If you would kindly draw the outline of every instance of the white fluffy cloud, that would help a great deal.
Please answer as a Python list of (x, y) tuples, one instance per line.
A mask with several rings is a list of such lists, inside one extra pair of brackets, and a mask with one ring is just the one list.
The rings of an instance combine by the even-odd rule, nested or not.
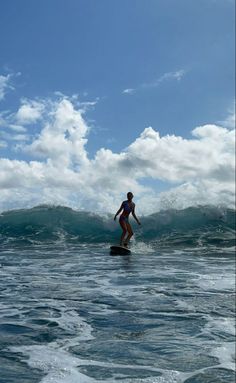
[(82, 116), (82, 112), (75, 109), (72, 103), (66, 99), (62, 99), (60, 102), (53, 104), (50, 114), (50, 121), (47, 121), (38, 137), (29, 145), (23, 149), (33, 155), (49, 159), (55, 163), (55, 166), (66, 166), (80, 164), (87, 164), (87, 154), (85, 149), (85, 145), (87, 142), (86, 136), (89, 129)]
[[(168, 135), (161, 137), (157, 131), (150, 127), (145, 129), (139, 137), (121, 153), (113, 153), (110, 149), (101, 148), (92, 159), (89, 159), (86, 149), (86, 144), (89, 137), (89, 128), (84, 117), (84, 110), (76, 108), (71, 99), (61, 96), (59, 100), (47, 102), (46, 111), (43, 107), (38, 114), (33, 115), (41, 121), (41, 129), (39, 133), (32, 136), (29, 142), (21, 144), (18, 149), (30, 156), (30, 161), (11, 160), (7, 158), (0, 158), (0, 210), (19, 207), (27, 207), (42, 203), (50, 203), (67, 205), (75, 208), (108, 212), (116, 212), (121, 199), (125, 198), (126, 192), (131, 190), (135, 195), (138, 206), (138, 212), (145, 214), (152, 213), (160, 208), (177, 207), (184, 207), (197, 204), (207, 204), (212, 203), (234, 206), (234, 131), (226, 126), (207, 124), (196, 128), (192, 131), (193, 139), (187, 139), (173, 135)], [(161, 193), (145, 185), (145, 179), (151, 178), (164, 181), (169, 184), (169, 191)], [(34, 102), (28, 100), (27, 105), (31, 105), (33, 110), (38, 107)], [(27, 126), (30, 117), (24, 121)], [(46, 105), (42, 100), (41, 105)]]
[(43, 114), (45, 110), (45, 102), (41, 101), (41, 102), (33, 100), (22, 99), (21, 104), (19, 108), (16, 113), (12, 113), (9, 111), (4, 111), (0, 113), (0, 128), (1, 126), (0, 134), (0, 138), (4, 139), (7, 145), (7, 141), (24, 141), (22, 142), (29, 141), (30, 137), (28, 130), (28, 124), (35, 124), (39, 120), (43, 118)]
[(32, 100), (30, 100), (24, 99), (23, 101), (22, 99), (22, 104), (15, 115), (15, 119), (17, 124), (24, 125), (26, 125), (34, 123), (42, 117), (43, 109), (44, 111), (45, 107), (44, 103)]
[(202, 179), (214, 179), (220, 182), (226, 178), (232, 179), (234, 172), (234, 132), (215, 125), (206, 125), (195, 129), (191, 132), (197, 139), (188, 140), (181, 137), (167, 135), (161, 138), (158, 133), (150, 127), (145, 129), (139, 138), (129, 146), (128, 151), (130, 160), (133, 164), (138, 163), (137, 170), (139, 176), (143, 177), (147, 176), (159, 179), (176, 182), (186, 182), (190, 180)]

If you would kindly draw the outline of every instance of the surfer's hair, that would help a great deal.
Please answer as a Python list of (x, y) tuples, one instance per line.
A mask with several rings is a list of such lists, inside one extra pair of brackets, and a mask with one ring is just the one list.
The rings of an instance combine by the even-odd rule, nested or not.
[(133, 199), (133, 193), (132, 192), (128, 192), (127, 194), (127, 198), (129, 198), (129, 196), (132, 196)]

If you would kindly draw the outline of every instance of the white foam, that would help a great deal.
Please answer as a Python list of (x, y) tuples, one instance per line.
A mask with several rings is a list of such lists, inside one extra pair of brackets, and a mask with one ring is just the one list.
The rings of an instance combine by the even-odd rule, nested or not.
[(131, 240), (131, 244), (130, 248), (132, 252), (145, 254), (146, 253), (153, 253), (157, 250), (154, 250), (152, 246), (146, 243), (140, 241), (136, 242), (134, 239), (132, 242)]
[(176, 297), (175, 302), (176, 306), (180, 308), (179, 309), (192, 313), (197, 312), (197, 309), (192, 303), (184, 301), (184, 300), (177, 298)]
[[(22, 359), (32, 368), (42, 370), (46, 375), (39, 383), (90, 383), (101, 382), (101, 380), (96, 380), (84, 374), (79, 371), (80, 366), (84, 366), (88, 365), (100, 367), (105, 367), (109, 369), (120, 368), (130, 369), (134, 371), (143, 370), (144, 369), (155, 372), (159, 372), (163, 375), (157, 377), (143, 378), (129, 378), (119, 379), (119, 383), (127, 383), (131, 382), (140, 383), (182, 383), (188, 375), (188, 374), (177, 371), (169, 370), (165, 370), (148, 366), (127, 365), (88, 360), (81, 359), (72, 355), (68, 352), (61, 349), (58, 349), (56, 343), (52, 343), (49, 345), (17, 346), (9, 348), (13, 352), (21, 353), (27, 357)], [(109, 383), (113, 383), (115, 379), (108, 379), (104, 380)]]
[(206, 291), (213, 290), (220, 291), (224, 291), (224, 292), (228, 290), (231, 291), (235, 291), (235, 278), (233, 274), (232, 275), (226, 274), (218, 274), (212, 275), (202, 275), (197, 279), (195, 281), (199, 286), (202, 289)]
[[(74, 333), (78, 333), (77, 340), (90, 340), (95, 338), (91, 335), (93, 328), (83, 320), (75, 310), (67, 310), (60, 307), (61, 313), (60, 311), (61, 316), (57, 318), (53, 318), (53, 320), (57, 322), (61, 328), (71, 331)], [(47, 318), (50, 319), (52, 318)]]
[(38, 369), (42, 371), (47, 374), (41, 381), (41, 383), (92, 383), (97, 381), (83, 374), (76, 368), (79, 362), (77, 358), (72, 357), (69, 353), (46, 346), (35, 346), (29, 346), (11, 347), (11, 351), (15, 352), (19, 352), (30, 357), (26, 361), (30, 367)]
[(184, 379), (184, 374), (180, 373), (176, 371), (167, 371), (162, 375), (164, 376), (145, 378), (131, 378), (123, 380), (119, 380), (119, 382), (124, 383), (180, 383), (184, 382), (185, 378)]
[(212, 352), (212, 356), (214, 356), (218, 358), (221, 365), (221, 367), (235, 371), (236, 370), (235, 365), (235, 343), (233, 342), (224, 342), (220, 347), (216, 347)]
[(230, 318), (218, 318), (216, 319), (210, 318), (209, 317), (208, 322), (204, 327), (204, 332), (209, 333), (211, 333), (217, 330), (230, 335), (235, 336), (235, 323), (234, 319)]

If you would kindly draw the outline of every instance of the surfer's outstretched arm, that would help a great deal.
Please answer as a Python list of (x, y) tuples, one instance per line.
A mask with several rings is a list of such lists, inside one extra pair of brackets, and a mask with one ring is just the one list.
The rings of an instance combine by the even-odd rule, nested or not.
[(123, 201), (121, 205), (121, 206), (117, 212), (114, 217), (114, 219), (115, 221), (117, 216), (123, 209)]
[(135, 204), (132, 211), (132, 214), (134, 218), (138, 224), (138, 225), (142, 225), (141, 224), (135, 213)]

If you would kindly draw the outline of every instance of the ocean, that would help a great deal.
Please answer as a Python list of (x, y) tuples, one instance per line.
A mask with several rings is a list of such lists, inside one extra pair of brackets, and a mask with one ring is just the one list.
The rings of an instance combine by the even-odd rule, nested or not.
[(78, 212), (66, 207), (42, 205), (31, 209), (9, 211), (0, 213), (0, 383), (91, 383), (95, 382), (144, 383), (234, 383), (235, 376), (235, 211), (221, 207), (202, 206), (179, 210), (163, 211), (141, 218), (142, 226), (133, 225), (135, 235), (130, 246), (132, 254), (127, 256), (110, 256), (108, 247), (119, 242), (120, 231), (118, 223), (114, 222), (111, 215), (101, 216), (87, 212)]

